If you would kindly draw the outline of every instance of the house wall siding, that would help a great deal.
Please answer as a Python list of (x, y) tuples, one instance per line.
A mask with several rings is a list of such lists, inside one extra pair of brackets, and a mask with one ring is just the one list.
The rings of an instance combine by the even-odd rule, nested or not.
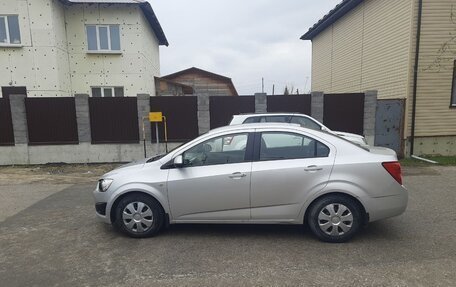
[(412, 16), (411, 5), (411, 0), (366, 0), (313, 39), (313, 55), (314, 59), (312, 71), (312, 89), (332, 93), (355, 92), (362, 92), (368, 90), (378, 90), (378, 99), (406, 98), (408, 90), (407, 82), (408, 76), (411, 21)]
[[(424, 0), (423, 4), (422, 23), (420, 45), (420, 53), (418, 74), (416, 126), (415, 135), (419, 137), (440, 136), (452, 136), (456, 135), (456, 109), (450, 107), (453, 73), (454, 60), (456, 59), (456, 4), (454, 0)], [(411, 129), (411, 120), (412, 102), (410, 99), (408, 109), (407, 135), (410, 135)], [(418, 14), (418, 0), (415, 0), (414, 19), (414, 39), (416, 39), (416, 26)], [(410, 74), (410, 98), (412, 98), (413, 77), (413, 73)], [(442, 143), (449, 141), (442, 137)], [(413, 45), (413, 57), (416, 50)], [(438, 145), (440, 141), (431, 141)], [(411, 66), (412, 72), (414, 62)]]

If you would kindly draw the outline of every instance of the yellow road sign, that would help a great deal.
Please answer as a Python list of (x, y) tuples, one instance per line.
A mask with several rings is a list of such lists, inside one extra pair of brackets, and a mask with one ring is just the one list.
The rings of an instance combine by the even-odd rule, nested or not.
[(150, 112), (149, 115), (149, 121), (152, 122), (161, 122), (163, 121), (163, 117), (162, 112)]

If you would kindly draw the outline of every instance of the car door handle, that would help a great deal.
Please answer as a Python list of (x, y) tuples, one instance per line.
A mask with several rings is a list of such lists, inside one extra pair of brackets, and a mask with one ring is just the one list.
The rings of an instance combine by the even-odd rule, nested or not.
[(319, 167), (315, 165), (311, 165), (304, 169), (305, 171), (310, 172), (320, 171), (324, 168)]
[(243, 178), (247, 176), (245, 173), (237, 172), (234, 173), (229, 176), (229, 178), (234, 179), (239, 179)]

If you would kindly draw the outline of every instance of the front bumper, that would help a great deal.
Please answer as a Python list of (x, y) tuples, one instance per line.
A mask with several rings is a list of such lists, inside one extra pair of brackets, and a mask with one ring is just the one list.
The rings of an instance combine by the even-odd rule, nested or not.
[(93, 191), (93, 195), (95, 203), (95, 208), (96, 214), (98, 219), (103, 222), (109, 224), (111, 224), (110, 215), (109, 217), (110, 212), (110, 208), (108, 204), (109, 200), (109, 196), (107, 192), (99, 192), (98, 187)]

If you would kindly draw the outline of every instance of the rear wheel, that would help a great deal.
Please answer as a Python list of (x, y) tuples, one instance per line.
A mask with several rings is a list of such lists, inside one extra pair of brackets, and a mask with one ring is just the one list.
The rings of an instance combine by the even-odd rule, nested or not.
[(125, 197), (120, 201), (116, 208), (116, 218), (113, 224), (119, 231), (131, 237), (139, 238), (150, 237), (156, 235), (162, 227), (164, 219), (164, 211), (158, 202), (149, 196), (141, 194), (132, 194)]
[(321, 240), (327, 242), (339, 243), (348, 241), (359, 231), (362, 219), (361, 211), (359, 205), (352, 199), (348, 197), (340, 195), (329, 195), (318, 200), (312, 204), (309, 211), (308, 222), (310, 228), (315, 235)]

